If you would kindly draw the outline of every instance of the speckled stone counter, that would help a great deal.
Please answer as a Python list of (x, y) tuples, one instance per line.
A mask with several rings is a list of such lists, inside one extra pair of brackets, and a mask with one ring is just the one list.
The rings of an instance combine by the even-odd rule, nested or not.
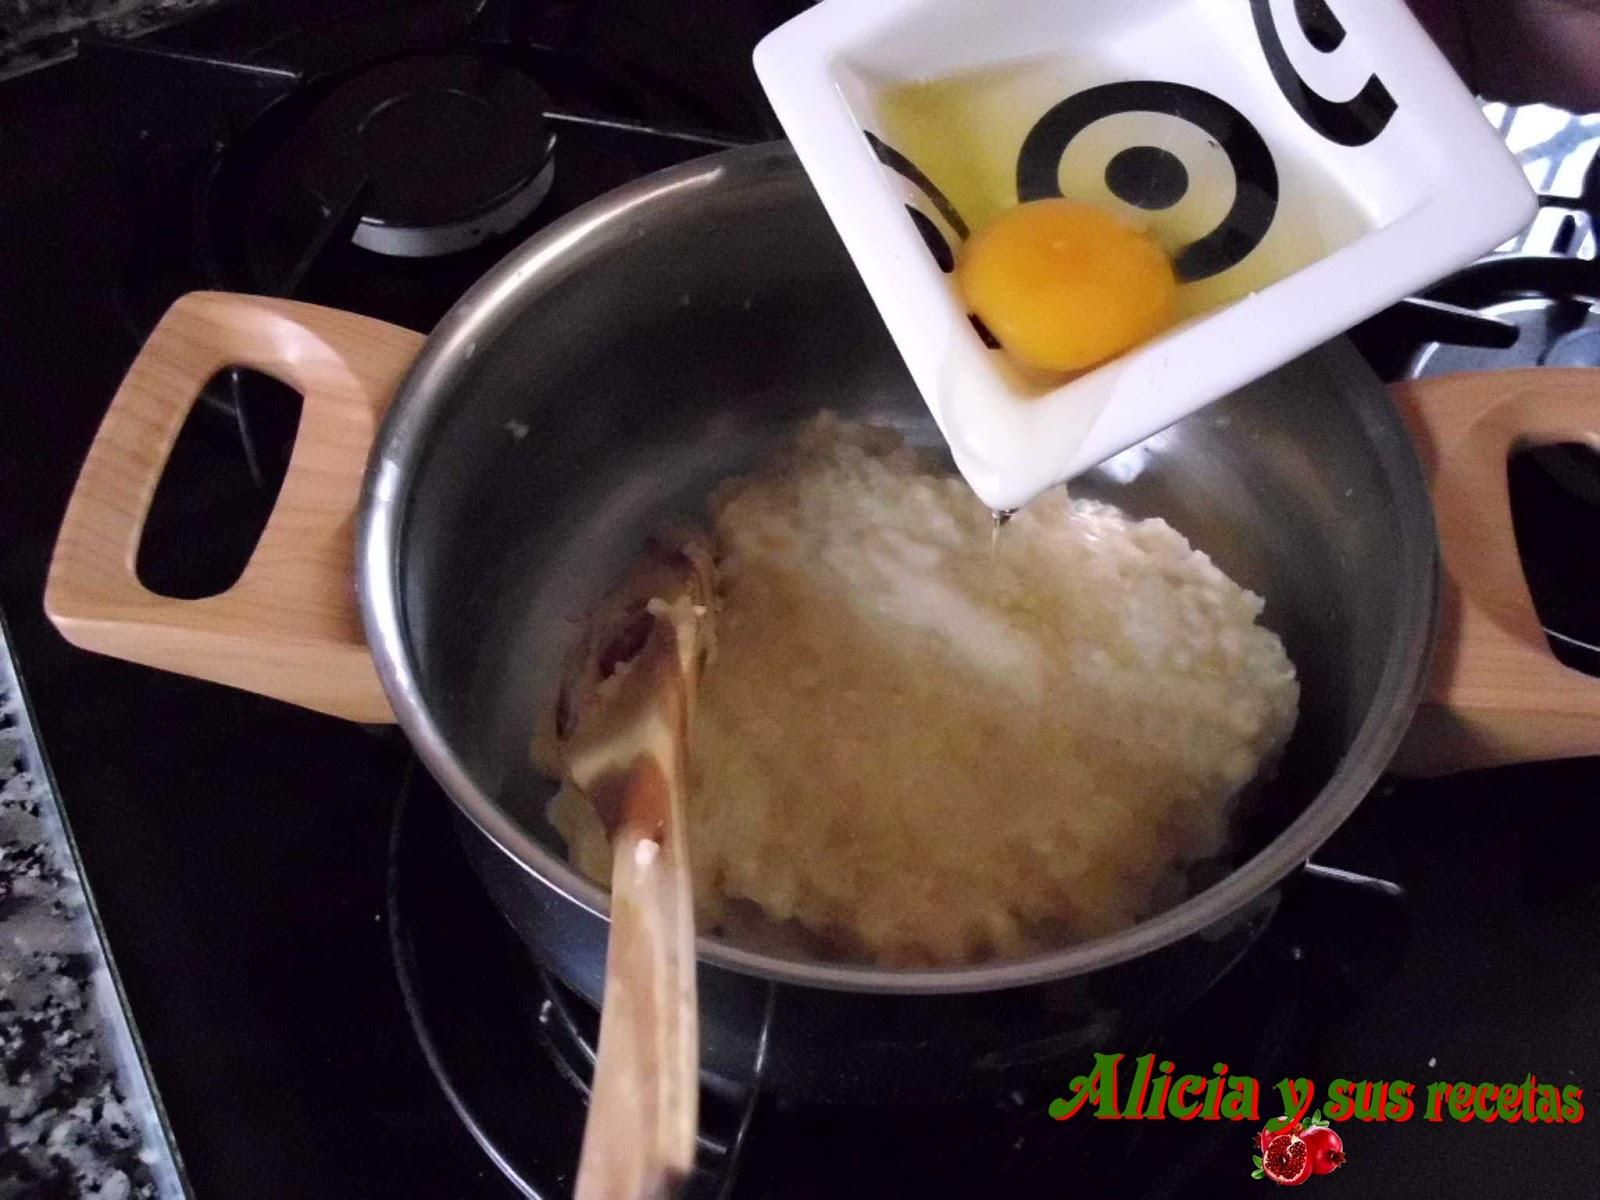
[(0, 1150), (0, 1200), (64, 1197), (163, 1200), (185, 1196), (95, 925), (0, 625), (0, 1112), (5, 1134)]
[(78, 36), (87, 31), (108, 36), (129, 37), (178, 19), (195, 10), (216, 4), (221, 0), (0, 0), (0, 79), (57, 61), (74, 53)]

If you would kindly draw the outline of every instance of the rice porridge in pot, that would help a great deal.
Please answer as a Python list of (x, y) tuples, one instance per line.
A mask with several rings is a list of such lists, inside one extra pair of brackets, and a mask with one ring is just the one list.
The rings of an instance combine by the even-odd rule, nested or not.
[[(1016, 515), (997, 538), (991, 513), (962, 481), (904, 445), (894, 432), (822, 414), (762, 471), (725, 482), (711, 498), (709, 527), (717, 558), (716, 646), (702, 683), (695, 721), (687, 836), (700, 929), (714, 932), (752, 905), (772, 921), (799, 927), (830, 954), (892, 965), (956, 965), (1012, 956), (1114, 932), (1183, 899), (1186, 867), (1225, 849), (1234, 800), (1284, 746), (1295, 723), (1299, 684), (1279, 638), (1257, 622), (1264, 606), (1161, 519), (1133, 520), (1112, 507), (1051, 490)], [(582, 796), (563, 788), (551, 810), (577, 867), (604, 884), (612, 862), (604, 830)]]

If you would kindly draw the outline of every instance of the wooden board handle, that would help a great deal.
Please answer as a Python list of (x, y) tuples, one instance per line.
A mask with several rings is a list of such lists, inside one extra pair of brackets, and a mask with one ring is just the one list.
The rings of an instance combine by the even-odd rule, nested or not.
[[(425, 339), (417, 333), (356, 315), (298, 302), (204, 291), (183, 296), (168, 310), (134, 361), (101, 424), (71, 496), (51, 564), (45, 598), (46, 613), (69, 641), (86, 649), (267, 695), (333, 715), (371, 723), (394, 720), (364, 640), (354, 588), (354, 531), (365, 467), (380, 418)], [(157, 595), (138, 582), (134, 563), (152, 497), (183, 422), (209, 378), (230, 365), (254, 368), (296, 389), (304, 397), (300, 425), (281, 490), (251, 560), (233, 588), (214, 596), (189, 601)]]
[(1396, 385), (1391, 391), (1428, 471), (1438, 523), (1443, 571), (1439, 637), (1424, 701), (1395, 765), (1400, 770), (1422, 775), (1516, 762), (1600, 754), (1600, 680), (1561, 664), (1550, 652), (1523, 573), (1512, 522), (1507, 471), (1507, 456), (1520, 447), (1573, 441), (1600, 447), (1600, 369), (1542, 369), (1462, 374)]

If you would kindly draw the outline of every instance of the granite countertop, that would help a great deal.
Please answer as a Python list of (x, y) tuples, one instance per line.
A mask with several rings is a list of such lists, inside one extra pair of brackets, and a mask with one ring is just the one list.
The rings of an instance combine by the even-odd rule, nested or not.
[(0, 1113), (5, 1125), (0, 1149), (0, 1200), (28, 1197), (82, 1197), (100, 1200), (173, 1200), (186, 1195), (86, 895), (0, 623)]
[(0, 80), (70, 57), (76, 50), (78, 37), (85, 33), (128, 38), (184, 17), (194, 11), (220, 2), (220, 0), (0, 0)]

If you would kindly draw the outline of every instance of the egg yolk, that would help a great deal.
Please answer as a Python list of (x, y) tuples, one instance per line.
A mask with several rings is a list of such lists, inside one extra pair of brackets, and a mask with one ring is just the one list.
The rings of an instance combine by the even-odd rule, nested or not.
[(1172, 323), (1177, 282), (1168, 256), (1150, 236), (1095, 206), (1059, 198), (1029, 201), (1000, 213), (967, 242), (957, 267), (957, 279), (968, 306), (1008, 351), (1029, 365), (1052, 371), (1078, 371), (1104, 361), (1157, 334)]

